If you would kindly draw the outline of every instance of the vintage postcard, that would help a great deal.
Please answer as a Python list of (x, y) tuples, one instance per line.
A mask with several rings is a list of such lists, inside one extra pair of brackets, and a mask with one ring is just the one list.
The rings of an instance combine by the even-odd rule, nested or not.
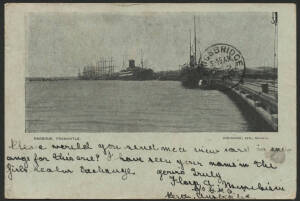
[(12, 3), (5, 6), (5, 198), (88, 198), (203, 199), (291, 199), (296, 197), (296, 7), (292, 4), (163, 4), (30, 4)]

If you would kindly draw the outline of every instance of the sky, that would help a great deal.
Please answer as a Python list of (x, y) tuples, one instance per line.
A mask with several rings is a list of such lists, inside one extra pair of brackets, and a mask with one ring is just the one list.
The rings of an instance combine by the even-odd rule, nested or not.
[(26, 77), (43, 77), (74, 76), (87, 65), (94, 65), (102, 57), (113, 57), (116, 71), (120, 70), (123, 63), (123, 56), (128, 66), (128, 59), (135, 59), (138, 66), (140, 62), (142, 49), (145, 66), (151, 68), (155, 71), (170, 70), (178, 70), (179, 66), (187, 62), (189, 57), (189, 30), (193, 31), (193, 17), (196, 16), (197, 50), (202, 52), (208, 47), (216, 43), (226, 43), (234, 46), (240, 50), (245, 59), (246, 67), (273, 66), (274, 50), (274, 26), (271, 22), (272, 13), (202, 13), (193, 13), (189, 12), (177, 13), (152, 13), (123, 15), (96, 13), (45, 13), (41, 14), (35, 13), (29, 15), (27, 29), (27, 45), (28, 55), (26, 67)]

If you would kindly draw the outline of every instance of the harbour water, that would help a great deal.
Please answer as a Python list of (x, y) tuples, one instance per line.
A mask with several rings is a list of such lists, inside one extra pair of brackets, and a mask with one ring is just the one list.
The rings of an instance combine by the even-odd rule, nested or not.
[(233, 131), (237, 132), (246, 131), (255, 131), (260, 130), (255, 122), (250, 122), (232, 100), (225, 93), (215, 90), (184, 89), (179, 82), (173, 81), (128, 81), (108, 80), (104, 81), (100, 80), (62, 80), (60, 81), (26, 81), (25, 88), (26, 99), (25, 124), (26, 132), (32, 133), (35, 132), (222, 132)]

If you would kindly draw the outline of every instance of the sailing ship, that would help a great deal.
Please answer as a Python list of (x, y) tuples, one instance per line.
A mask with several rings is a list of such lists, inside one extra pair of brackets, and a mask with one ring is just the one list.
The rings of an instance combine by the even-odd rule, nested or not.
[(201, 77), (203, 77), (204, 73), (204, 68), (201, 61), (201, 53), (199, 54), (199, 58), (197, 62), (197, 43), (196, 32), (196, 28), (195, 15), (194, 17), (194, 52), (192, 52), (191, 29), (190, 32), (190, 38), (189, 59), (189, 63), (184, 64), (181, 68), (180, 73), (181, 82), (183, 87), (188, 88), (199, 88), (199, 82), (201, 86), (203, 84), (206, 84), (201, 81)]
[(109, 59), (101, 58), (98, 62), (97, 60), (96, 65), (91, 64), (89, 65), (84, 66), (83, 70), (81, 73), (79, 68), (78, 78), (84, 80), (98, 80), (115, 79), (115, 71), (114, 73), (115, 66), (113, 62), (113, 58), (111, 56)]
[(180, 77), (182, 86), (186, 88), (192, 88), (211, 89), (215, 89), (217, 85), (216, 86), (212, 78), (213, 76), (213, 72), (208, 68), (204, 67), (204, 63), (202, 61), (201, 53), (199, 50), (199, 58), (197, 58), (197, 45), (196, 28), (196, 24), (195, 15), (194, 17), (194, 49), (192, 53), (192, 51), (191, 30), (190, 33), (190, 38), (189, 43), (190, 41), (189, 50), (190, 54), (189, 59), (189, 63), (184, 64), (181, 68), (180, 73)]

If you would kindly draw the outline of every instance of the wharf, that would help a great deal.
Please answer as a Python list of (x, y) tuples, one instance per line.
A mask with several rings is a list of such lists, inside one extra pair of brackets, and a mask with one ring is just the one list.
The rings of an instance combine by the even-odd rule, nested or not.
[(228, 81), (222, 83), (223, 87), (229, 89), (235, 97), (239, 98), (239, 100), (248, 105), (250, 109), (256, 113), (261, 119), (267, 123), (267, 125), (271, 127), (273, 131), (278, 131), (278, 110), (277, 89), (277, 85), (276, 83), (272, 85), (271, 83), (263, 80), (261, 81), (254, 81), (256, 82), (246, 80), (242, 83), (238, 85), (233, 87), (233, 83)]

